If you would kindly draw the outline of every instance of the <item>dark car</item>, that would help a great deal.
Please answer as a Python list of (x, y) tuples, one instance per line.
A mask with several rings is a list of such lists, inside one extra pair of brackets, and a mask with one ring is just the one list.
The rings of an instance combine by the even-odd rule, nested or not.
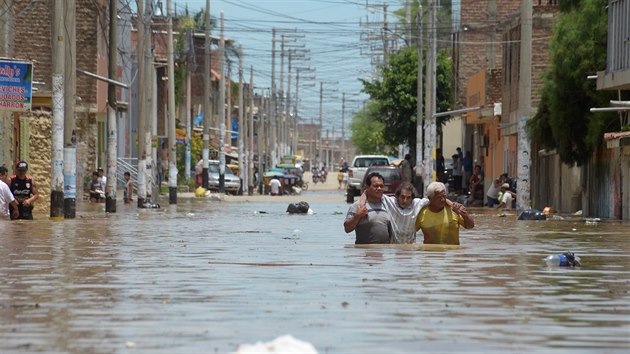
[(361, 191), (365, 190), (366, 186), (366, 180), (368, 175), (373, 172), (377, 172), (383, 176), (384, 180), (384, 194), (390, 195), (394, 195), (398, 187), (402, 181), (401, 173), (399, 167), (388, 165), (383, 166), (372, 166), (367, 169), (361, 186)]
[(448, 183), (452, 188), (454, 179), (453, 176), (453, 160), (449, 158), (448, 158), (446, 159), (445, 160), (445, 168), (443, 176), (443, 180), (439, 182)]

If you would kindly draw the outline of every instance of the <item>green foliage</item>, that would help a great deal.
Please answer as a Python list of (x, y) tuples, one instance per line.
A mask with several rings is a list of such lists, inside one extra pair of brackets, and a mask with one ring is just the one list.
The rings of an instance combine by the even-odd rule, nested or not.
[[(185, 180), (185, 158), (186, 146), (183, 144), (177, 144), (176, 147), (177, 158), (178, 178), (178, 184), (184, 184), (190, 182)], [(203, 150), (203, 145), (202, 134), (200, 133), (193, 132), (191, 142), (191, 166), (194, 170), (197, 160), (196, 159), (197, 155), (201, 155)], [(194, 183), (194, 177), (193, 180)]]
[(378, 119), (379, 115), (379, 111), (378, 102), (374, 101), (368, 101), (363, 109), (354, 115), (350, 124), (350, 128), (353, 133), (351, 139), (352, 143), (357, 149), (357, 153), (364, 154), (386, 154), (384, 135), (384, 124)]
[(591, 113), (589, 108), (606, 106), (613, 97), (610, 92), (596, 90), (595, 81), (586, 79), (586, 75), (593, 73), (606, 67), (606, 41), (607, 27), (606, 0), (583, 0), (568, 7), (568, 12), (559, 16), (556, 23), (550, 45), (551, 66), (543, 77), (543, 82), (541, 103), (535, 116), (527, 125), (532, 141), (550, 149), (556, 148), (561, 160), (566, 164), (571, 165), (576, 164), (580, 165), (589, 159), (593, 151), (602, 141), (604, 132), (619, 129), (619, 124), (615, 124), (615, 114)]
[[(415, 147), (416, 141), (417, 79), (418, 71), (417, 51), (412, 48), (405, 48), (398, 53), (388, 56), (388, 64), (380, 69), (380, 78), (373, 81), (361, 80), (364, 86), (363, 91), (370, 95), (371, 99), (377, 102), (378, 114), (375, 118), (383, 123), (385, 132), (384, 137), (386, 144), (393, 146), (400, 144), (407, 144)], [(452, 76), (450, 59), (445, 52), (439, 52), (437, 60), (437, 112), (450, 110)], [(443, 124), (449, 118), (439, 118), (437, 124)]]
[(187, 17), (180, 17), (178, 20), (178, 29), (179, 33), (174, 44), (175, 45), (176, 61), (174, 70), (175, 78), (175, 101), (177, 107), (179, 105), (184, 94), (184, 87), (187, 76), (186, 51), (187, 31), (194, 26), (194, 19)]
[[(194, 14), (194, 28), (196, 32), (205, 32), (205, 8), (203, 8), (198, 11), (198, 12)], [(210, 24), (211, 30), (216, 29), (217, 18), (211, 16), (210, 19)]]

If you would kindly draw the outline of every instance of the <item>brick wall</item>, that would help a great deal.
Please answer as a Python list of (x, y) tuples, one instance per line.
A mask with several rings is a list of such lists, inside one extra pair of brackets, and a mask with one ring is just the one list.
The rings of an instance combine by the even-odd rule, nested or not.
[[(34, 62), (34, 81), (45, 82), (43, 86), (36, 86), (41, 93), (51, 92), (52, 62), (52, 51), (51, 42), (52, 30), (53, 2), (45, 0), (35, 0), (31, 1), (15, 1), (14, 6), (17, 17), (15, 21), (15, 42), (13, 57)], [(98, 7), (93, 0), (76, 0), (77, 68), (95, 73), (96, 65), (97, 17), (100, 11), (107, 11), (102, 7)], [(81, 104), (91, 104), (96, 102), (96, 87), (94, 79), (79, 75), (77, 75), (77, 95), (82, 99)]]
[(502, 62), (501, 32), (498, 28), (498, 23), (519, 10), (521, 0), (461, 0), (461, 29), (459, 35), (459, 42), (458, 75), (456, 95), (459, 103), (455, 107), (461, 107), (466, 101), (466, 83), (471, 76), (482, 70), (488, 70), (501, 69)]
[[(532, 44), (532, 81), (531, 85), (532, 99), (532, 114), (536, 113), (540, 99), (540, 90), (542, 86), (542, 76), (549, 66), (549, 44), (550, 38), (557, 13), (555, 7), (535, 7), (533, 15)], [(515, 18), (509, 25), (503, 37), (503, 40), (510, 43), (504, 45), (504, 75), (502, 92), (503, 98), (503, 122), (517, 123), (518, 108), (520, 57), (520, 20)], [(516, 133), (516, 124), (505, 131), (506, 134), (512, 134)]]

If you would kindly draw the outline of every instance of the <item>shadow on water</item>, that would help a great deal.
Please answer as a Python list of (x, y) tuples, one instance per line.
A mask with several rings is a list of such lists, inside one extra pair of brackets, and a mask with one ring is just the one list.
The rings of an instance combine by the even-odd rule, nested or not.
[[(240, 344), (267, 341), (286, 333), (311, 343), (322, 353), (482, 352), (559, 353), (590, 352), (624, 353), (630, 351), (630, 224), (606, 222), (588, 226), (581, 220), (517, 221), (514, 215), (499, 217), (495, 211), (472, 209), (477, 228), (460, 232), (462, 247), (436, 249), (420, 245), (353, 247), (354, 234), (345, 235), (342, 225), (348, 205), (339, 199), (309, 201), (314, 215), (287, 215), (285, 202), (217, 202), (180, 199), (177, 204), (158, 210), (142, 210), (120, 204), (116, 214), (106, 215), (99, 205), (81, 205), (77, 219), (60, 222), (41, 221), (1, 223), (0, 252), (0, 352), (40, 352), (103, 353), (135, 351), (156, 353), (231, 352)], [(542, 261), (543, 256), (572, 250), (582, 258), (582, 268), (547, 268)]]

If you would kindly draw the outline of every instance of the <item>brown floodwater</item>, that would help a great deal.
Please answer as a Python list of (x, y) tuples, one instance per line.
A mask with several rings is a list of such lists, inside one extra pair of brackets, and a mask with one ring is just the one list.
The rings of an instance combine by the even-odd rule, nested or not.
[[(519, 221), (512, 215), (501, 217), (487, 209), (471, 209), (477, 227), (460, 232), (460, 248), (388, 247), (353, 248), (354, 234), (344, 234), (342, 224), (348, 206), (340, 193), (339, 198), (319, 198), (310, 202), (314, 215), (286, 215), (287, 202), (224, 202), (179, 198), (178, 204), (157, 210), (142, 210), (120, 203), (115, 214), (105, 215), (101, 205), (79, 205), (76, 219), (54, 222), (42, 219), (29, 222), (0, 222), (0, 353), (29, 352), (58, 353), (220, 353), (233, 352), (239, 344), (271, 340), (286, 333), (313, 344), (320, 353), (440, 353), (449, 352), (500, 353), (629, 353), (630, 345), (630, 224), (610, 221), (588, 224), (578, 217), (561, 220)], [(549, 268), (541, 261), (546, 255), (571, 251), (581, 256), (581, 268)], [(304, 200), (320, 195), (333, 192), (306, 192)]]

